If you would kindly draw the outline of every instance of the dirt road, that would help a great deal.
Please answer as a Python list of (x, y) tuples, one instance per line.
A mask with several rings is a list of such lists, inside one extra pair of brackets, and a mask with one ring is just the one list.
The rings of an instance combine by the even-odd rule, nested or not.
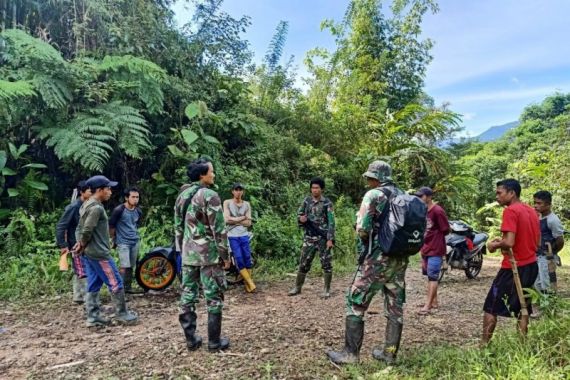
[[(88, 329), (84, 327), (83, 308), (72, 304), (69, 297), (24, 305), (1, 305), (0, 324), (4, 329), (0, 334), (0, 378), (7, 379), (27, 378), (36, 379), (134, 378), (231, 379), (247, 378), (292, 379), (343, 377), (342, 373), (325, 359), (324, 351), (328, 347), (342, 347), (344, 325), (344, 293), (351, 277), (333, 279), (333, 298), (324, 301), (318, 297), (322, 285), (321, 278), (309, 278), (301, 296), (287, 298), (286, 293), (293, 280), (258, 284), (258, 294), (245, 294), (241, 288), (233, 288), (226, 294), (227, 306), (224, 313), (223, 331), (231, 340), (231, 350), (222, 354), (209, 354), (204, 348), (194, 353), (187, 352), (177, 317), (178, 290), (173, 289), (164, 294), (134, 298), (129, 304), (140, 316), (140, 324), (130, 327), (113, 326), (102, 329)], [(463, 272), (454, 271), (447, 275), (440, 290), (440, 309), (431, 315), (419, 317), (416, 313), (424, 297), (425, 280), (416, 268), (409, 268), (407, 275), (407, 298), (402, 356), (423, 345), (444, 341), (463, 346), (476, 344), (479, 335), (483, 300), (499, 264), (498, 259), (486, 259), (480, 276), (475, 280), (467, 280)], [(370, 361), (372, 347), (382, 342), (385, 324), (380, 297), (376, 297), (367, 319), (362, 361)], [(199, 307), (199, 333), (206, 339), (205, 308), (203, 301)], [(109, 298), (104, 298), (105, 305), (109, 305)]]

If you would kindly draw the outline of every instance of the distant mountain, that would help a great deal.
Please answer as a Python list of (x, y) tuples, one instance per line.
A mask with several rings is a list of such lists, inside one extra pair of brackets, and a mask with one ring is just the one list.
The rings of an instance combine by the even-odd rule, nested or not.
[(496, 140), (503, 136), (506, 132), (518, 126), (520, 121), (514, 121), (512, 122), (497, 126), (493, 126), (488, 129), (477, 136), (473, 137), (473, 140), (477, 140), (480, 142), (487, 142)]
[(461, 137), (443, 141), (440, 145), (440, 147), (444, 148), (448, 147), (453, 144), (467, 142), (471, 141), (488, 142), (496, 140), (500, 138), (508, 131), (518, 126), (520, 121), (514, 121), (512, 122), (497, 126), (493, 126), (489, 128), (480, 134), (476, 136), (472, 137)]

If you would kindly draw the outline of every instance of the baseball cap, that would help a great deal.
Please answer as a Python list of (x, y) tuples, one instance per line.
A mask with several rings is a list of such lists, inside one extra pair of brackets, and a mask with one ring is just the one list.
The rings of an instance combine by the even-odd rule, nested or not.
[(233, 184), (231, 189), (234, 190), (239, 188), (240, 189), (244, 190), (245, 188), (241, 183), (237, 182)]
[(361, 175), (364, 177), (376, 179), (382, 182), (390, 181), (392, 180), (391, 175), (391, 166), (385, 161), (378, 160), (369, 164), (367, 171)]
[(86, 181), (86, 186), (88, 186), (92, 188), (111, 187), (115, 187), (118, 183), (119, 182), (111, 181), (106, 177), (102, 175), (97, 175), (90, 178)]
[(432, 196), (433, 194), (433, 190), (429, 187), (422, 187), (414, 194), (419, 197), (426, 195), (424, 196)]

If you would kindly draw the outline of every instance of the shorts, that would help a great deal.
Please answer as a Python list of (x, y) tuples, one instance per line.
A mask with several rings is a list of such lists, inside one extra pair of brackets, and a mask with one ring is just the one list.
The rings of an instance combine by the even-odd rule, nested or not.
[(121, 269), (122, 268), (135, 268), (137, 262), (139, 250), (139, 242), (132, 244), (117, 244), (117, 248), (119, 259)]
[(443, 256), (422, 256), (422, 274), (427, 276), (429, 281), (439, 281), (439, 278), (443, 261)]
[[(507, 269), (501, 268), (494, 280), (486, 298), (483, 309), (487, 313), (497, 316), (508, 317), (520, 317), (521, 305), (518, 296), (513, 278), (513, 274), (511, 269)], [(523, 266), (517, 268), (523, 289), (532, 287), (538, 275), (538, 266), (536, 262)], [(531, 303), (527, 293), (525, 297), (529, 314), (532, 313)]]

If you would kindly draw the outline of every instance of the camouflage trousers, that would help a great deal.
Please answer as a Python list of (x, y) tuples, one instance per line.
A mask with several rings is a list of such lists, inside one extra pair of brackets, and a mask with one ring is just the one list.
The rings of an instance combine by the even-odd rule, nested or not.
[(392, 258), (380, 255), (377, 259), (373, 259), (367, 258), (357, 271), (353, 281), (347, 293), (346, 300), (346, 315), (356, 317), (362, 320), (366, 311), (369, 307), (374, 296), (381, 290), (384, 296), (384, 314), (389, 320), (403, 324), (403, 305), (405, 301), (405, 273), (408, 263), (408, 258)]
[(326, 240), (319, 237), (304, 236), (303, 243), (301, 250), (301, 254), (299, 268), (299, 272), (307, 274), (310, 271), (312, 262), (316, 254), (318, 251), (323, 272), (328, 273), (332, 273), (332, 252), (326, 248)]
[(207, 307), (208, 313), (218, 314), (222, 312), (223, 306), (224, 292), (227, 288), (227, 284), (225, 276), (225, 272), (221, 265), (216, 264), (205, 266), (194, 266), (184, 265), (182, 279), (182, 292), (180, 305), (182, 309), (195, 311), (195, 306), (199, 301), (199, 294), (200, 284), (202, 285)]

